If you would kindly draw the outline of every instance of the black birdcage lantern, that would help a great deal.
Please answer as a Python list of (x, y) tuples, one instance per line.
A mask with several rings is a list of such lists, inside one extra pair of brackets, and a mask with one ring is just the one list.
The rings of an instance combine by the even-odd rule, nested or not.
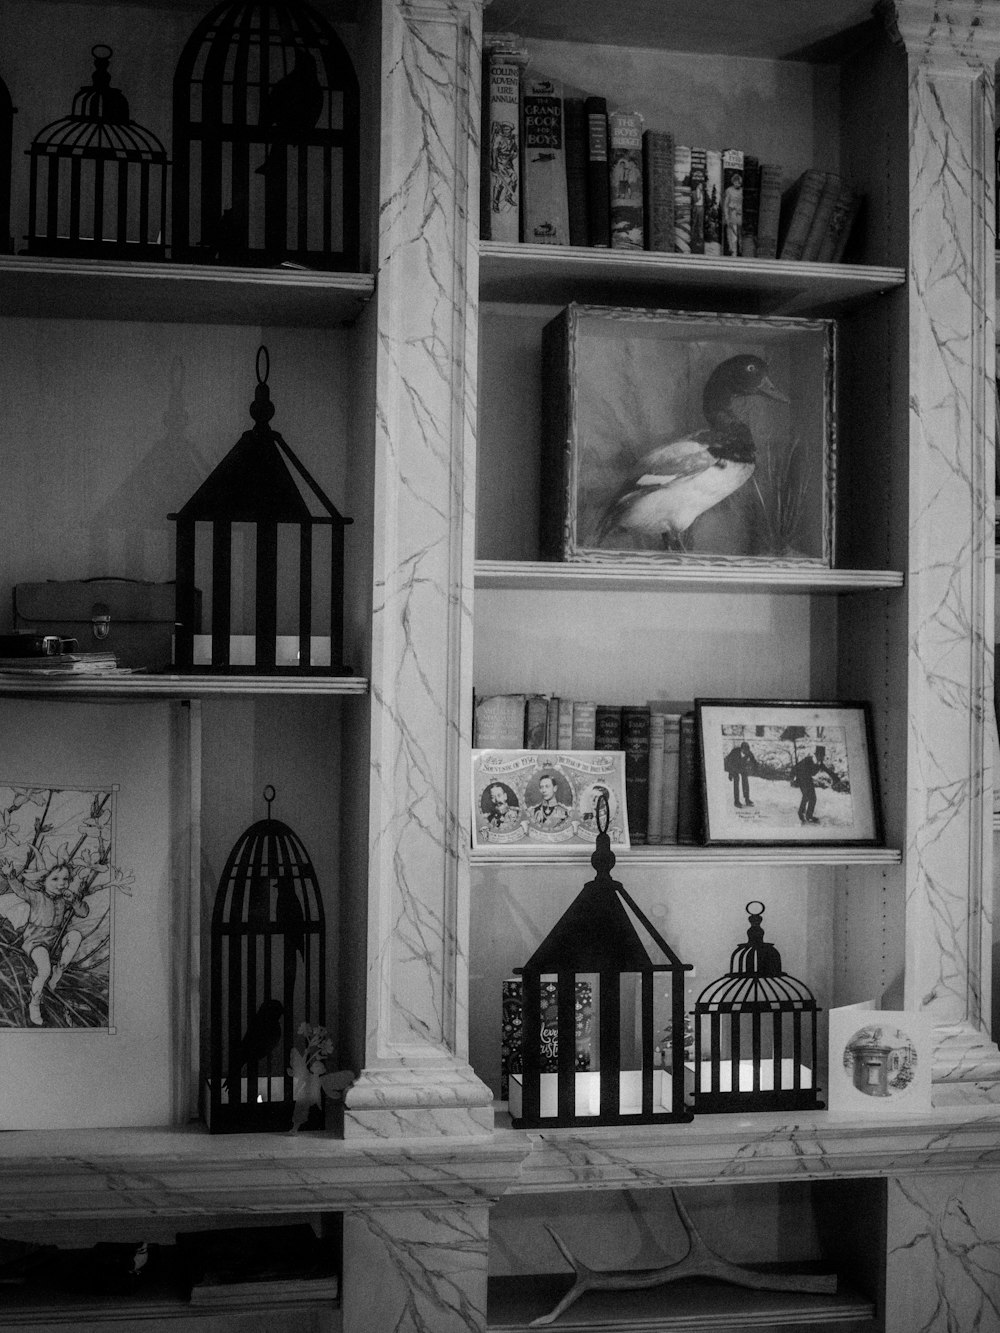
[(357, 270), (359, 247), (359, 85), (349, 54), (327, 20), (303, 0), (223, 1), (200, 22), (184, 47), (174, 75), (172, 217), (172, 257), (177, 260), (268, 266), (289, 262), (320, 269)]
[(695, 1005), (695, 1112), (793, 1111), (821, 1109), (816, 1087), (818, 1006), (808, 986), (783, 971), (780, 954), (774, 945), (765, 941), (761, 924), (764, 904), (750, 901), (746, 908), (750, 922), (745, 943), (732, 952), (729, 972), (704, 988)]
[(10, 228), (12, 153), (13, 119), (15, 111), (10, 93), (4, 81), (0, 77), (0, 253), (9, 253), (13, 251), (13, 241)]
[[(167, 516), (176, 522), (176, 600), (175, 667), (179, 670), (206, 670), (237, 674), (344, 675), (350, 671), (342, 662), (343, 630), (344, 528), (353, 521), (341, 515), (283, 438), (270, 424), (274, 411), (267, 385), (270, 364), (266, 347), (257, 351), (257, 384), (250, 412), (254, 422), (180, 511)], [(199, 587), (211, 589), (211, 631), (205, 652), (196, 651)]]
[(314, 868), (299, 836), (286, 824), (270, 817), (274, 788), (266, 787), (267, 817), (253, 824), (239, 837), (226, 862), (215, 897), (210, 938), (210, 1063), (205, 1096), (206, 1119), (212, 1132), (243, 1132), (285, 1130), (291, 1127), (294, 1104), (291, 1060), (301, 1024), (325, 1025), (326, 949), (323, 903)]
[(31, 254), (70, 257), (160, 260), (165, 256), (168, 155), (157, 136), (131, 119), (128, 99), (112, 85), (108, 66), (113, 50), (105, 45), (93, 46), (94, 69), (91, 85), (82, 87), (74, 97), (71, 114), (43, 127), (30, 147), (29, 219), (26, 251)]
[[(598, 833), (591, 861), (596, 872), (526, 964), (520, 969), (522, 1014), (520, 1073), (510, 1073), (509, 1106), (514, 1127), (541, 1127), (662, 1123), (691, 1120), (691, 1111), (685, 1101), (684, 1032), (684, 975), (691, 965), (682, 963), (624, 888), (609, 874), (616, 861), (607, 832), (608, 810), (606, 798), (597, 809)], [(577, 1000), (582, 992), (592, 1007), (588, 1022), (581, 1028)], [(581, 1029), (589, 1037), (589, 1048), (580, 1059)], [(543, 1053), (543, 1026), (551, 1036)]]

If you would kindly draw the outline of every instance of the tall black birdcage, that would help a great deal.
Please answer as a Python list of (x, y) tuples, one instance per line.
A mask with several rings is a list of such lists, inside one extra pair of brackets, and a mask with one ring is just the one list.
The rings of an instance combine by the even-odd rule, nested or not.
[[(204, 670), (248, 674), (337, 675), (350, 674), (343, 662), (344, 530), (353, 520), (342, 516), (285, 440), (270, 424), (275, 412), (268, 389), (269, 360), (266, 346), (257, 352), (257, 383), (250, 413), (254, 421), (182, 508), (167, 517), (176, 522), (174, 666), (179, 670)], [(205, 661), (196, 653), (195, 630), (199, 620), (199, 585), (211, 589), (211, 633)], [(237, 647), (241, 636), (251, 649), (245, 655)]]
[(111, 86), (109, 64), (113, 49), (105, 45), (93, 46), (94, 70), (91, 84), (81, 88), (74, 97), (71, 114), (45, 126), (31, 143), (27, 253), (68, 257), (157, 260), (165, 258), (168, 154), (155, 134), (132, 120), (128, 100), (120, 90)]
[(220, 880), (213, 909), (210, 944), (210, 1013), (209, 1070), (206, 1090), (206, 1116), (211, 1132), (244, 1132), (285, 1130), (291, 1127), (294, 1104), (290, 1057), (301, 1025), (324, 1026), (326, 1006), (326, 947), (323, 903), (314, 868), (299, 836), (286, 824), (270, 817), (274, 788), (266, 787), (267, 817), (245, 830), (232, 849)]
[(13, 118), (15, 111), (10, 93), (5, 82), (0, 77), (0, 253), (9, 253), (13, 251), (13, 241), (10, 228), (12, 154)]
[(746, 942), (732, 952), (729, 972), (705, 987), (695, 1004), (695, 1109), (697, 1113), (822, 1109), (817, 1094), (817, 1003), (806, 984), (784, 972), (778, 948), (765, 940), (761, 923), (765, 904), (753, 900), (746, 907), (750, 923)]
[[(513, 970), (521, 976), (521, 1071), (510, 1073), (509, 1107), (514, 1127), (541, 1127), (665, 1123), (692, 1119), (685, 1095), (684, 974), (692, 965), (683, 964), (624, 888), (609, 874), (616, 861), (607, 832), (608, 804), (603, 798), (597, 810), (598, 834), (591, 860), (596, 872), (524, 966)], [(577, 1001), (583, 987), (592, 1009), (589, 1050), (581, 1052)], [(553, 1038), (543, 1052), (543, 1027)]]
[(303, 0), (223, 0), (200, 22), (184, 47), (174, 75), (172, 214), (172, 257), (178, 261), (263, 265), (291, 262), (318, 269), (357, 270), (359, 249), (359, 86), (349, 54), (328, 21)]

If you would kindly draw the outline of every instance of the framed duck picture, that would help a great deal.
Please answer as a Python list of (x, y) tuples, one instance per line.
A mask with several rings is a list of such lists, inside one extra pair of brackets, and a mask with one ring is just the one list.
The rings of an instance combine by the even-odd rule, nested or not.
[(545, 327), (540, 550), (544, 559), (609, 565), (681, 563), (831, 567), (834, 553), (836, 324), (828, 320), (571, 305)]

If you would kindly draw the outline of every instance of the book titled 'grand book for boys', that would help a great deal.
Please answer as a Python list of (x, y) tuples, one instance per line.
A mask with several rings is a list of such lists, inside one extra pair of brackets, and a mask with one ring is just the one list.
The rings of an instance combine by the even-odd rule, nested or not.
[(524, 154), (523, 195), (523, 240), (527, 243), (562, 245), (569, 244), (569, 235), (562, 85), (556, 80), (539, 77), (523, 79), (522, 109)]

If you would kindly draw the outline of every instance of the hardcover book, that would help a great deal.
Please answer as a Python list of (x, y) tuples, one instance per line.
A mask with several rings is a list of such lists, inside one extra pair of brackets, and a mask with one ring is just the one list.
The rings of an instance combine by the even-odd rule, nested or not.
[(523, 238), (526, 243), (564, 245), (569, 244), (569, 235), (562, 85), (559, 81), (542, 77), (525, 77), (522, 81), (523, 163)]
[(723, 174), (723, 255), (737, 257), (741, 254), (743, 218), (743, 185), (744, 155), (741, 149), (726, 149), (723, 154), (722, 162)]
[(700, 844), (703, 840), (703, 805), (697, 732), (694, 711), (681, 714), (679, 725), (678, 784), (677, 819), (677, 843), (684, 845)]
[(690, 221), (690, 250), (692, 254), (705, 254), (705, 208), (707, 169), (707, 157), (705, 148), (692, 147), (691, 152), (690, 185), (691, 214)]
[(810, 169), (802, 173), (783, 195), (779, 228), (778, 257), (782, 259), (797, 260), (802, 258), (809, 229), (825, 183), (826, 173), (816, 169)]
[(610, 246), (610, 193), (607, 104), (603, 97), (588, 97), (585, 103), (587, 122), (587, 186), (588, 242), (591, 246), (601, 248)]
[(610, 191), (611, 246), (618, 249), (639, 250), (643, 249), (642, 118), (637, 112), (614, 111), (609, 114), (609, 167)]
[(574, 246), (586, 246), (588, 242), (588, 165), (587, 120), (584, 98), (564, 98), (565, 149), (569, 243)]
[(680, 714), (665, 714), (662, 788), (663, 792), (662, 799), (661, 842), (675, 845), (678, 840), (679, 739)]
[(567, 697), (560, 697), (557, 728), (557, 749), (562, 750), (569, 750), (573, 748), (573, 729), (574, 699)]
[(524, 713), (524, 749), (546, 749), (548, 745), (547, 731), (549, 696), (542, 694), (532, 694), (527, 696)]
[(522, 693), (511, 693), (475, 697), (474, 702), (473, 725), (473, 745), (482, 748), (514, 748), (522, 746), (524, 735), (526, 696)]
[(489, 36), (484, 53), (484, 113), (481, 230), (482, 238), (497, 241), (518, 242), (520, 235), (520, 77), (528, 56), (516, 34), (506, 33)]
[(745, 153), (744, 157), (743, 210), (741, 248), (742, 257), (752, 258), (758, 256), (757, 242), (760, 205), (761, 167), (757, 157)]
[(720, 150), (707, 149), (706, 156), (705, 205), (704, 214), (704, 253), (710, 257), (722, 256), (722, 225), (723, 175), (723, 156)]
[(830, 221), (835, 204), (840, 195), (843, 182), (841, 177), (834, 173), (827, 173), (811, 224), (804, 244), (802, 258), (806, 261), (816, 261), (828, 232)]
[(587, 750), (596, 748), (595, 743), (596, 715), (596, 704), (592, 701), (576, 700), (573, 705), (572, 738), (571, 749), (576, 750)]
[(650, 713), (649, 754), (649, 782), (647, 836), (647, 844), (658, 844), (662, 842), (663, 820), (663, 763), (665, 732), (665, 714), (654, 709)]
[(674, 250), (680, 253), (691, 253), (691, 176), (692, 148), (686, 145), (675, 145), (674, 156)]
[(760, 164), (760, 197), (757, 230), (757, 242), (756, 249), (757, 257), (772, 259), (777, 256), (777, 249), (783, 179), (783, 173), (781, 164), (766, 162)]
[(852, 229), (860, 211), (864, 197), (847, 183), (843, 182), (829, 220), (826, 234), (817, 255), (817, 262), (839, 262), (843, 257)]
[(673, 135), (669, 132), (648, 130), (643, 133), (644, 244), (647, 250), (670, 252), (674, 250), (674, 152)]
[(649, 803), (650, 721), (650, 710), (648, 705), (623, 705), (622, 710), (622, 740), (625, 757), (625, 783), (629, 814), (629, 831), (632, 844), (644, 844), (647, 840)]
[(605, 750), (622, 750), (621, 706), (616, 704), (597, 704), (595, 716), (595, 748)]
[[(502, 987), (502, 1022), (500, 1076), (500, 1100), (508, 1101), (510, 1076), (522, 1073), (522, 1045), (523, 1023), (522, 984), (519, 976), (504, 981)], [(591, 1068), (591, 1038), (593, 1022), (592, 985), (585, 981), (577, 981), (575, 1005), (575, 1068), (580, 1072)], [(541, 1006), (542, 1020), (540, 1073), (556, 1073), (558, 1066), (558, 1025), (547, 1018), (548, 1014), (557, 1012), (558, 982), (541, 982)]]

